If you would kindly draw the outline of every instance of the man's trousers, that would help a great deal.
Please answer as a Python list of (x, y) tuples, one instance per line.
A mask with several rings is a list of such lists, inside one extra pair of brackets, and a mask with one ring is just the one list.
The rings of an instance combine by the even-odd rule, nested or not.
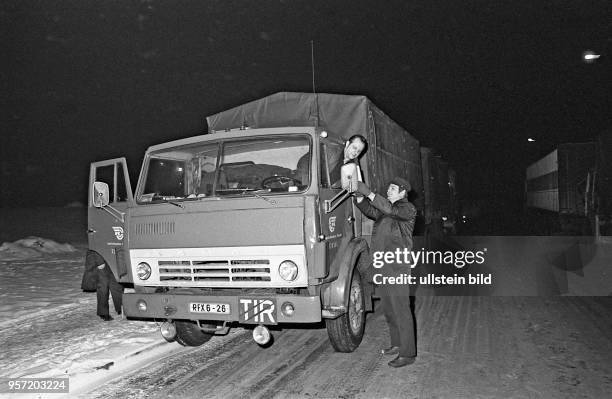
[(391, 341), (391, 345), (401, 348), (399, 354), (402, 357), (416, 357), (416, 344), (415, 327), (408, 287), (387, 285), (383, 284), (381, 287), (381, 303), (387, 323), (389, 327)]
[(121, 313), (122, 302), (122, 298), (124, 287), (117, 282), (112, 272), (106, 263), (102, 269), (98, 269), (97, 296), (97, 315), (102, 316), (109, 316), (109, 290), (111, 294), (114, 306), (117, 313)]

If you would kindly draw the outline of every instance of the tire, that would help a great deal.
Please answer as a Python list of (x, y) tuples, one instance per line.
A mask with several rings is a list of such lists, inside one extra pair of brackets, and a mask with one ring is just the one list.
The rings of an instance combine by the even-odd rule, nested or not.
[(203, 332), (194, 321), (175, 321), (176, 331), (177, 329), (177, 334), (175, 338), (176, 341), (183, 346), (199, 346), (210, 340), (214, 334)]
[(352, 352), (360, 345), (364, 334), (365, 322), (365, 302), (363, 286), (359, 272), (355, 270), (352, 277), (349, 292), (349, 300), (347, 312), (335, 319), (326, 319), (326, 326), (329, 339), (333, 347), (336, 351), (345, 353)]

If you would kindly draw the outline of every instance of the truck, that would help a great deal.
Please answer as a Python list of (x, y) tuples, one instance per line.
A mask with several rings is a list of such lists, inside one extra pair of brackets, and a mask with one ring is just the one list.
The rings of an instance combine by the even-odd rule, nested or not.
[[(264, 346), (270, 340), (270, 326), (325, 323), (330, 342), (337, 352), (350, 352), (359, 346), (363, 336), (366, 312), (372, 311), (372, 285), (364, 280), (365, 271), (369, 266), (369, 245), (373, 222), (362, 216), (348, 194), (334, 184), (338, 176), (331, 175), (347, 138), (355, 134), (366, 136), (368, 147), (360, 162), (362, 176), (374, 191), (384, 193), (388, 181), (397, 174), (409, 179), (417, 196), (412, 199), (422, 216), (425, 210), (421, 149), (418, 140), (396, 123), (365, 96), (280, 92), (207, 117), (209, 133), (151, 146), (146, 151), (135, 191), (131, 188), (125, 157), (92, 163), (90, 169), (88, 219), (89, 249), (104, 258), (119, 282), (134, 288), (123, 296), (123, 311), (128, 318), (161, 321), (160, 332), (165, 339), (187, 346), (200, 346), (214, 335), (226, 334), (234, 325), (252, 328), (254, 341)], [(440, 215), (428, 209), (431, 224)]]
[(459, 207), (457, 199), (457, 194), (456, 173), (442, 157), (431, 148), (421, 147), (421, 157), (423, 180), (423, 196), (424, 200), (423, 213), (424, 223), (426, 227), (424, 232), (425, 236), (424, 240), (428, 248), (432, 246), (431, 240), (437, 237), (448, 234), (456, 234), (459, 223)]
[(612, 139), (609, 134), (601, 134), (593, 141), (578, 143), (564, 143), (542, 158), (527, 167), (525, 183), (525, 202), (531, 222), (536, 225), (535, 232), (549, 234), (565, 234), (592, 235), (598, 240), (604, 235), (610, 235), (612, 223)]

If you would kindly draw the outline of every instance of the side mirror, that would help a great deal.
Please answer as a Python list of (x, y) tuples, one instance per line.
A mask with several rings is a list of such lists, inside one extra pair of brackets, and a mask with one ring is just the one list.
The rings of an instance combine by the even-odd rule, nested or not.
[(359, 175), (359, 167), (354, 163), (349, 163), (341, 166), (341, 180), (342, 188), (348, 192), (352, 193), (356, 191), (358, 187)]
[(98, 208), (102, 208), (109, 205), (109, 188), (107, 183), (95, 181), (93, 184), (93, 205)]

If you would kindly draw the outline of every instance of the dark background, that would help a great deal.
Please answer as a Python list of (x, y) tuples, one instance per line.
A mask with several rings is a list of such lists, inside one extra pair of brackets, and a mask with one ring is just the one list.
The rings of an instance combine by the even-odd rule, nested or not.
[[(458, 172), (460, 193), (464, 201), (488, 205), (493, 211), (521, 209), (525, 167), (564, 142), (584, 142), (605, 131), (611, 124), (612, 67), (608, 59), (612, 42), (612, 6), (610, 1), (459, 1), (455, 0), (379, 1), (229, 1), (4, 1), (0, 7), (2, 46), (1, 207), (18, 207), (45, 205), (62, 206), (75, 201), (85, 203), (89, 162), (126, 155), (133, 179), (137, 177), (145, 148), (151, 145), (206, 132), (205, 116), (280, 91), (312, 91), (311, 39), (314, 43), (317, 92), (364, 94), (426, 146), (435, 147)], [(585, 63), (581, 57), (587, 49), (603, 55), (596, 63)]]

